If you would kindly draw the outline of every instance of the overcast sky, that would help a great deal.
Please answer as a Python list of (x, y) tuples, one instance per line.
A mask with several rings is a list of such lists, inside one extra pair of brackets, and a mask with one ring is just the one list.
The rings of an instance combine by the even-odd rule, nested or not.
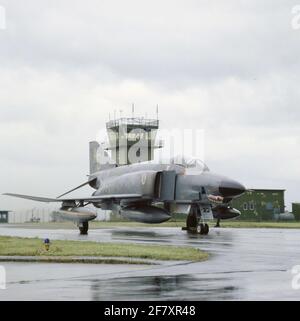
[[(6, 9), (6, 30), (0, 30), (0, 193), (13, 192), (49, 196), (56, 196), (84, 181), (88, 172), (88, 144), (106, 124), (109, 112), (123, 110), (123, 116), (131, 116), (131, 103), (135, 103), (137, 115), (155, 116), (156, 104), (160, 106), (161, 128), (188, 128), (205, 130), (205, 161), (211, 170), (237, 179), (250, 188), (286, 188), (286, 206), (293, 201), (300, 201), (299, 185), (300, 175), (300, 62), (300, 29), (294, 30), (291, 25), (293, 6), (297, 5), (297, 1), (251, 0), (244, 1), (188, 0), (140, 1), (66, 0), (0, 0), (0, 4)], [(0, 197), (0, 209), (30, 208), (38, 205), (33, 202)]]

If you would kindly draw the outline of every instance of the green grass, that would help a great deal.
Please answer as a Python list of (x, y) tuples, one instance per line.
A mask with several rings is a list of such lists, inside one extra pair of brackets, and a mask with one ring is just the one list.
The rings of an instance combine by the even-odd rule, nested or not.
[[(111, 228), (124, 227), (132, 228), (137, 227), (148, 228), (150, 229), (154, 227), (175, 227), (180, 228), (186, 226), (185, 220), (181, 218), (175, 220), (172, 218), (171, 220), (163, 223), (157, 224), (147, 224), (123, 220), (119, 221), (93, 221), (89, 223), (91, 229)], [(253, 221), (235, 220), (230, 220), (226, 221), (221, 221), (221, 227), (226, 228), (226, 227), (235, 228), (289, 228), (300, 229), (300, 221), (288, 221), (290, 222), (282, 221), (265, 221), (257, 222)], [(35, 223), (13, 224), (5, 225), (8, 227), (21, 226), (19, 227), (26, 228), (49, 229), (76, 229), (77, 227), (71, 222), (55, 222), (51, 223)], [(215, 221), (209, 221), (208, 223), (212, 228), (215, 224)]]
[(14, 256), (6, 256), (4, 257), (0, 257), (0, 262), (28, 262), (51, 263), (71, 263), (94, 264), (132, 264), (136, 265), (140, 264), (145, 265), (154, 265), (153, 261), (135, 260), (123, 258), (115, 259), (117, 258), (105, 258), (103, 257), (94, 259), (80, 257), (62, 256), (43, 256), (33, 257), (29, 256), (29, 257), (25, 256), (21, 258)]
[(92, 242), (70, 241), (52, 241), (49, 252), (45, 250), (42, 240), (37, 238), (23, 238), (0, 236), (0, 256), (41, 256), (45, 257), (58, 256), (66, 257), (71, 256), (119, 257), (132, 258), (152, 259), (155, 260), (177, 260), (200, 261), (208, 258), (208, 254), (195, 248), (189, 247), (172, 246), (150, 245), (119, 243), (104, 243)]
[[(221, 220), (221, 227), (240, 228), (296, 228), (300, 229), (300, 221), (288, 221), (290, 222), (282, 221), (263, 221), (259, 222), (238, 220)], [(180, 228), (186, 226), (186, 221), (181, 219), (176, 221), (172, 220), (159, 224), (147, 224), (132, 222), (124, 221), (116, 222), (103, 222), (95, 221), (91, 223), (91, 228), (99, 228), (122, 227), (149, 227), (147, 228), (156, 227), (176, 227)], [(207, 221), (211, 228), (216, 224), (216, 221)]]
[[(157, 227), (181, 227), (185, 226), (185, 221), (180, 220), (175, 222), (170, 220), (170, 221), (158, 224), (148, 224), (129, 221), (93, 221), (89, 222), (89, 228), (94, 229), (108, 228), (123, 227), (144, 227), (148, 228)], [(39, 223), (20, 223), (5, 225), (8, 227), (16, 227), (40, 229), (77, 229), (76, 225), (72, 222), (64, 221), (66, 222), (61, 222)]]
[[(150, 229), (154, 227), (175, 227), (180, 228), (186, 226), (185, 220), (180, 219), (176, 221), (172, 220), (159, 224), (145, 224), (136, 222), (126, 221), (110, 221), (106, 222), (98, 221), (94, 221), (90, 222), (90, 228), (93, 229), (110, 228), (125, 227), (132, 228), (137, 227), (148, 228)], [(227, 221), (221, 221), (221, 227), (226, 228), (226, 227), (235, 228), (289, 228), (300, 229), (300, 222), (298, 221), (286, 222), (282, 221), (278, 222), (274, 221), (263, 221), (259, 222), (238, 220), (229, 220)], [(71, 222), (55, 222), (53, 223), (34, 223), (16, 224), (19, 226), (27, 228), (66, 229), (76, 229), (77, 227)], [(212, 228), (215, 224), (215, 221), (210, 221), (209, 224)], [(12, 227), (15, 225), (11, 224), (7, 227)]]
[(91, 228), (99, 228), (120, 227), (150, 227), (148, 228), (155, 227), (181, 227), (179, 228), (186, 226), (186, 222), (185, 220), (181, 220), (175, 221), (171, 220), (163, 223), (153, 224), (140, 223), (131, 221), (109, 221), (105, 222), (97, 221), (92, 221), (90, 225)]
[(248, 221), (235, 220), (231, 221), (221, 221), (221, 227), (240, 228), (289, 228), (300, 229), (300, 222), (294, 222), (296, 221), (290, 222), (286, 222), (266, 221), (258, 222)]

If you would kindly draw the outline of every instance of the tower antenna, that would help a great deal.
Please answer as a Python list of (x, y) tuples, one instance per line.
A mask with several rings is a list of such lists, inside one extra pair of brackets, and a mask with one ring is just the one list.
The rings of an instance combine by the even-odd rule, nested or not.
[(157, 103), (156, 109), (157, 121), (159, 117), (159, 106)]
[(135, 108), (134, 103), (132, 103), (132, 118), (134, 118), (134, 110)]

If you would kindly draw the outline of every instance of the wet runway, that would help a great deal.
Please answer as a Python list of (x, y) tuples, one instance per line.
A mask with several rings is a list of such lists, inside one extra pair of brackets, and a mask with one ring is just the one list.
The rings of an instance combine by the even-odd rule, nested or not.
[(196, 263), (169, 262), (159, 266), (129, 265), (113, 265), (22, 263), (0, 263), (6, 268), (7, 278), (7, 290), (0, 290), (0, 300), (233, 300), (300, 300), (300, 290), (292, 289), (292, 280), (294, 276), (291, 272), (292, 267), (300, 264), (300, 230), (286, 229), (211, 229), (209, 236), (191, 235), (177, 228), (127, 228), (101, 229), (90, 230), (89, 236), (79, 236), (77, 230), (58, 230), (26, 229), (4, 226), (0, 228), (0, 235), (5, 235), (88, 241), (131, 242), (193, 246), (211, 252), (209, 261)]

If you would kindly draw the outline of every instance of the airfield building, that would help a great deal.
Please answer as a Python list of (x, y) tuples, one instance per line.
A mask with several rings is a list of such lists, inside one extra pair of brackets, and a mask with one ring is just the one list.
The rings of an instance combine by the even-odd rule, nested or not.
[(292, 203), (292, 212), (295, 218), (295, 220), (300, 221), (300, 203)]
[(271, 220), (275, 219), (279, 214), (284, 212), (285, 210), (284, 194), (285, 190), (281, 189), (252, 189), (254, 190), (249, 190), (239, 197), (231, 202), (231, 206), (239, 210), (241, 213), (240, 220), (254, 220), (256, 221)]
[(9, 212), (11, 211), (1, 210), (0, 211), (0, 224), (3, 223), (8, 223), (9, 219)]

